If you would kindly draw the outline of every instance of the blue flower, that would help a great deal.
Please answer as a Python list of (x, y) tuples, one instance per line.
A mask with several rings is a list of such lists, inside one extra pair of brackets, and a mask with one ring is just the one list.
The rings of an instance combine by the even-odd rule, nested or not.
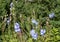
[(30, 32), (30, 33), (33, 37), (33, 34), (35, 34), (35, 30), (33, 28)]
[(52, 14), (49, 14), (49, 18), (54, 18), (55, 14), (54, 16), (54, 13), (50, 13)]
[(41, 35), (43, 35), (47, 32), (46, 31), (45, 29), (41, 29), (40, 32)]
[(34, 19), (32, 19), (32, 23), (36, 24), (37, 26), (38, 24), (38, 22)]
[(11, 9), (13, 6), (13, 2), (11, 2), (10, 5)]
[(19, 22), (18, 24), (17, 21), (14, 25), (15, 32), (17, 32), (21, 31), (20, 28)]
[(36, 40), (38, 36), (36, 32), (32, 37), (32, 38)]
[(33, 39), (37, 39), (38, 36), (34, 29), (33, 28), (30, 32), (30, 36), (31, 35)]

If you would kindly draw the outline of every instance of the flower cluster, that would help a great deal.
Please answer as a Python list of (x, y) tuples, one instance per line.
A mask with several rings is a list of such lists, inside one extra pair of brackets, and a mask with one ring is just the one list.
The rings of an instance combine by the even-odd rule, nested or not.
[(30, 34), (32, 37), (32, 38), (36, 40), (38, 36), (38, 35), (33, 28), (30, 32)]
[(14, 25), (15, 32), (17, 32), (21, 31), (20, 28), (19, 22), (18, 24), (17, 21)]
[(41, 29), (40, 32), (41, 35), (43, 36), (46, 32), (46, 30), (45, 29)]

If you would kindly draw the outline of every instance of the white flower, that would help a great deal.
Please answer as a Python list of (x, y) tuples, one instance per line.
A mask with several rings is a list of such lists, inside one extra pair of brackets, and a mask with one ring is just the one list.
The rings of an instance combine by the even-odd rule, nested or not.
[(38, 24), (38, 22), (34, 19), (32, 19), (32, 23), (36, 24), (37, 26)]
[(10, 20), (10, 18), (7, 18), (7, 23), (9, 26)]
[(14, 25), (15, 32), (17, 32), (21, 31), (20, 28), (19, 22), (18, 24), (17, 21)]
[(55, 14), (54, 16), (54, 13), (50, 13), (52, 14), (49, 14), (49, 18), (54, 18)]
[(40, 32), (41, 35), (43, 35), (47, 32), (46, 31), (45, 29), (41, 29)]
[(33, 28), (30, 32), (30, 36), (31, 35), (33, 39), (37, 39), (38, 36), (34, 29)]
[(7, 20), (7, 23), (11, 22), (9, 21), (11, 20)]

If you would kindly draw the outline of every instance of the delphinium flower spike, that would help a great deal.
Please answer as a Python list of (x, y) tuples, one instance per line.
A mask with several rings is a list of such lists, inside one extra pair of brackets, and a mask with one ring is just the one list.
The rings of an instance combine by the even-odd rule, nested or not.
[(15, 8), (14, 4), (15, 0), (13, 3), (12, 1), (10, 5), (11, 5), (10, 13), (12, 14), (14, 25), (14, 29), (17, 35), (17, 39), (19, 39), (19, 42), (23, 42), (22, 39), (22, 31), (20, 27), (20, 24), (17, 22), (15, 21), (17, 20), (16, 17)]

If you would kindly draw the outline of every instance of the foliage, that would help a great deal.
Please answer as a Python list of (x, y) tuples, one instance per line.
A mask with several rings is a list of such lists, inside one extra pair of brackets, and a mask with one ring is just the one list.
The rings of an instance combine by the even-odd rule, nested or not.
[[(0, 41), (3, 42), (20, 42), (20, 40), (17, 36), (17, 34), (14, 30), (14, 23), (17, 22), (20, 24), (20, 28), (21, 28), (23, 34), (22, 37), (22, 39), (23, 37), (22, 42), (60, 42), (60, 0), (31, 0), (33, 1), (25, 0), (16, 0), (18, 1), (14, 0), (12, 1), (10, 0), (0, 0), (0, 34), (1, 32), (0, 37)], [(34, 28), (37, 33), (38, 33), (38, 37), (37, 40), (35, 40), (31, 37), (30, 32), (31, 28)], [(46, 32), (43, 37), (40, 33), (41, 28), (42, 29), (46, 29)], [(34, 19), (38, 22), (38, 25), (37, 26), (31, 22), (33, 18)], [(49, 19), (49, 14), (52, 14), (50, 13), (54, 13), (55, 17), (51, 19), (50, 17)], [(10, 8), (10, 3), (13, 2), (14, 5), (11, 12)], [(10, 22), (8, 26), (7, 24), (7, 18), (10, 17), (11, 21)]]

